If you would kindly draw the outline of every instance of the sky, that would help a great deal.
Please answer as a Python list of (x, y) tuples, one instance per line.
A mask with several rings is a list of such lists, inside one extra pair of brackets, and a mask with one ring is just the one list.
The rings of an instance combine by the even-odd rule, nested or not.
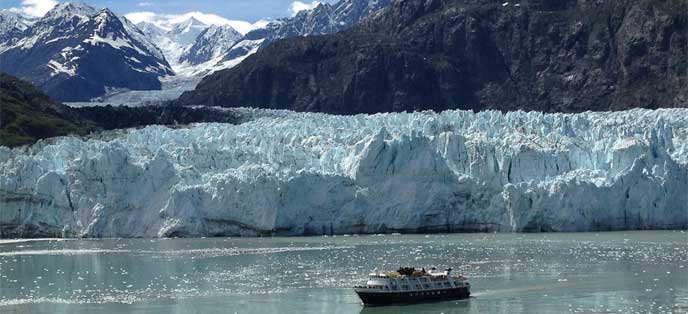
[[(132, 13), (147, 13), (137, 15), (151, 17), (151, 14), (170, 16), (182, 15), (189, 12), (196, 12), (206, 14), (214, 14), (229, 20), (237, 20), (252, 23), (262, 20), (267, 20), (291, 16), (300, 10), (311, 8), (319, 2), (333, 3), (337, 0), (303, 0), (299, 1), (289, 0), (78, 0), (72, 2), (83, 2), (98, 8), (108, 7), (117, 14), (124, 15)], [(33, 16), (42, 16), (58, 2), (70, 2), (57, 0), (0, 0), (0, 9), (9, 9)]]

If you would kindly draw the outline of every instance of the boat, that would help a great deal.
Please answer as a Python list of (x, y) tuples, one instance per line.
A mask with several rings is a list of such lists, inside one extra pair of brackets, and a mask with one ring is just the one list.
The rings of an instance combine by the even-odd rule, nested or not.
[(418, 269), (414, 267), (403, 267), (396, 271), (390, 272), (378, 272), (370, 273), (366, 285), (357, 286), (353, 287), (365, 306), (415, 303), (442, 300), (465, 299), (470, 297), (470, 283), (461, 275), (455, 276), (451, 274), (452, 268), (440, 271), (433, 267), (426, 271), (425, 268)]

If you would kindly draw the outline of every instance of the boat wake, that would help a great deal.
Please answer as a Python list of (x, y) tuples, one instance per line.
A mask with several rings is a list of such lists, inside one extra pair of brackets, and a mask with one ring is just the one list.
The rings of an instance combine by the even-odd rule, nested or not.
[(535, 292), (547, 291), (575, 286), (577, 283), (567, 282), (559, 282), (557, 283), (547, 284), (531, 285), (522, 287), (518, 287), (501, 289), (490, 289), (476, 292), (472, 293), (472, 297), (489, 297), (496, 296), (513, 295), (530, 293)]

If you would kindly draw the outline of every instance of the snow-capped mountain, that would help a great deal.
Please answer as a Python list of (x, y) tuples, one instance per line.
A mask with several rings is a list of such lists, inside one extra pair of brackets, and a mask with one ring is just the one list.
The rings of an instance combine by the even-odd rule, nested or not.
[(142, 22), (135, 24), (146, 36), (150, 41), (155, 43), (163, 53), (173, 69), (175, 69), (179, 57), (188, 47), (188, 45), (175, 41), (175, 38), (169, 34), (170, 29), (165, 29), (155, 24), (147, 22)]
[(26, 31), (31, 23), (28, 19), (16, 13), (5, 10), (0, 10), (0, 51), (3, 45), (10, 45), (21, 37), (24, 31)]
[(178, 23), (167, 25), (160, 25), (148, 22), (141, 22), (136, 25), (146, 34), (149, 39), (157, 45), (164, 53), (168, 61), (176, 71), (180, 56), (192, 46), (199, 34), (206, 30), (209, 26), (191, 16), (189, 19)]
[[(149, 40), (153, 40), (158, 37), (163, 36), (166, 34), (167, 30), (164, 29), (153, 23), (147, 22), (140, 22), (135, 24), (135, 25), (143, 34), (149, 38)], [(160, 43), (156, 42), (156, 46)]]
[[(293, 17), (270, 22), (261, 20), (253, 24), (243, 22), (227, 20), (217, 16), (208, 16), (197, 12), (193, 12), (177, 16), (163, 16), (145, 17), (129, 15), (132, 19), (138, 21), (137, 26), (154, 42), (163, 50), (176, 75), (170, 81), (183, 80), (192, 84), (170, 84), (176, 86), (163, 93), (153, 93), (157, 98), (171, 100), (177, 97), (183, 92), (194, 87), (203, 76), (221, 69), (230, 68), (240, 63), (247, 57), (277, 40), (290, 37), (326, 34), (347, 28), (389, 4), (392, 0), (343, 0), (334, 5), (322, 4), (312, 10), (301, 11)], [(106, 103), (110, 101), (131, 103), (143, 99), (149, 99), (149, 96), (136, 91), (125, 93), (118, 93), (112, 98), (105, 98)], [(193, 44), (188, 44), (188, 38), (204, 26), (200, 24), (212, 25), (199, 33)]]
[(67, 3), (58, 5), (24, 31), (21, 37), (10, 44), (2, 46), (0, 50), (0, 70), (33, 82), (53, 98), (63, 101), (84, 101), (104, 94), (111, 89), (151, 90), (160, 88), (159, 76), (174, 74), (162, 52), (152, 43), (130, 22), (107, 9), (98, 10), (88, 5)]
[[(260, 22), (252, 25), (235, 21), (211, 19), (209, 24), (191, 14), (167, 20), (143, 21), (135, 25), (123, 17), (119, 17), (107, 9), (99, 10), (85, 4), (60, 4), (42, 18), (34, 22), (25, 21), (20, 15), (7, 11), (0, 13), (0, 70), (33, 82), (50, 96), (62, 101), (85, 101), (113, 91), (119, 94), (125, 90), (156, 90), (161, 88), (159, 77), (180, 74), (185, 77), (201, 77), (218, 69), (232, 67), (259, 49), (281, 38), (326, 34), (343, 29), (385, 6), (390, 0), (344, 0), (334, 5), (322, 4), (311, 10), (299, 12), (296, 16), (268, 23)], [(240, 26), (240, 32), (234, 25)]]
[(149, 22), (141, 22), (136, 25), (154, 42), (161, 48), (176, 74), (183, 76), (194, 76), (198, 73), (205, 73), (206, 63), (213, 65), (219, 61), (221, 57), (239, 39), (244, 35), (228, 24), (220, 25), (212, 24), (208, 25), (192, 16), (185, 20), (174, 23), (165, 21)]
[(251, 54), (269, 45), (277, 40), (294, 37), (320, 35), (335, 33), (348, 28), (390, 4), (393, 0), (342, 0), (334, 4), (322, 3), (310, 10), (304, 10), (298, 13), (293, 17), (279, 20), (269, 23), (263, 28), (249, 32), (228, 51), (219, 63), (214, 66), (213, 71), (233, 66), (238, 64), (237, 60), (242, 60)]
[(218, 58), (224, 55), (242, 36), (242, 35), (229, 25), (221, 26), (217, 26), (213, 25), (205, 30), (197, 36), (192, 46), (186, 51), (182, 55), (179, 59), (179, 63), (187, 63), (191, 65), (198, 65)]
[(210, 26), (205, 24), (193, 17), (192, 17), (187, 20), (181, 23), (174, 25), (172, 29), (167, 32), (168, 36), (176, 42), (186, 46), (193, 44), (198, 36)]
[(42, 237), (151, 237), (277, 234), (298, 235), (340, 233), (495, 231), (576, 231), (683, 228), (688, 225), (688, 109), (670, 109), (570, 114), (545, 114), (538, 112), (481, 112), (461, 111), (400, 113), (348, 116), (305, 113), (254, 111), (260, 118), (238, 125), (204, 123), (177, 129), (157, 126), (119, 132), (104, 139), (61, 138), (22, 149), (0, 148), (0, 223), (7, 236)]

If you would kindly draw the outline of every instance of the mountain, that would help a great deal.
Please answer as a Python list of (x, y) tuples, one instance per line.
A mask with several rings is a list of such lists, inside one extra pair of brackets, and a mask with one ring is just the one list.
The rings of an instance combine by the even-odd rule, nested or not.
[(214, 70), (232, 67), (240, 62), (249, 55), (268, 46), (277, 40), (294, 37), (321, 35), (335, 33), (350, 27), (364, 18), (374, 14), (391, 3), (393, 0), (342, 0), (334, 4), (322, 3), (311, 10), (304, 10), (298, 13), (294, 17), (282, 19), (269, 23), (264, 27), (249, 32), (228, 51), (219, 63), (215, 65)]
[(177, 75), (185, 77), (202, 77), (217, 70), (233, 67), (249, 55), (279, 39), (297, 36), (307, 36), (327, 34), (346, 29), (363, 18), (374, 13), (391, 2), (391, 0), (343, 0), (335, 4), (321, 4), (314, 9), (301, 11), (296, 16), (271, 22), (260, 21), (253, 24), (244, 23), (222, 19), (210, 25), (194, 17), (191, 13), (184, 15), (185, 19), (180, 22), (178, 17), (173, 20), (165, 19), (148, 22), (141, 22), (136, 25), (154, 42), (161, 48)]
[(212, 67), (219, 59), (242, 35), (230, 25), (208, 25), (191, 16), (180, 22), (173, 23), (169, 21), (141, 22), (137, 24), (151, 41), (155, 42), (164, 52), (176, 74), (181, 77), (194, 77), (207, 72), (207, 68)]
[(172, 38), (174, 41), (179, 43), (183, 45), (189, 45), (193, 44), (198, 35), (208, 28), (209, 26), (196, 19), (192, 17), (187, 20), (183, 22), (173, 25), (173, 28), (167, 32), (168, 36)]
[(348, 28), (357, 23), (362, 19), (377, 12), (391, 3), (391, 0), (342, 0), (334, 4), (322, 3), (310, 10), (304, 10), (297, 13), (294, 17), (277, 21), (268, 25), (265, 29), (267, 36), (267, 41), (273, 41), (279, 39), (303, 36), (311, 36), (335, 33)]
[(397, 113), (374, 115), (343, 116), (279, 111), (239, 125), (204, 123), (183, 128), (153, 127), (111, 133), (87, 141), (69, 137), (16, 150), (0, 148), (0, 234), (4, 237), (148, 237), (357, 234), (370, 233), (600, 231), (613, 230), (684, 229), (688, 228), (688, 109), (634, 110), (619, 112), (587, 112), (579, 114), (545, 114), (538, 112), (474, 112), (464, 111)]
[(14, 42), (21, 37), (24, 31), (29, 28), (30, 21), (20, 15), (16, 13), (5, 10), (0, 10), (0, 50), (3, 46), (10, 45)]
[(28, 83), (0, 72), (0, 146), (6, 146), (10, 147), (32, 143), (38, 139), (73, 134), (83, 135), (95, 129), (95, 124), (82, 118), (72, 109), (52, 100), (46, 95)]
[(190, 18), (180, 22), (162, 26), (147, 22), (141, 22), (136, 25), (146, 34), (150, 41), (155, 42), (158, 47), (162, 50), (168, 61), (172, 64), (173, 68), (177, 68), (180, 56), (192, 46), (199, 34), (205, 31), (209, 26), (191, 16)]
[(53, 100), (29, 83), (0, 72), (0, 146), (14, 147), (33, 143), (40, 139), (70, 135), (81, 136), (96, 131), (119, 129), (155, 125), (176, 125), (203, 122), (235, 123), (240, 120), (234, 112), (209, 108), (194, 108), (170, 106), (115, 107), (109, 106), (101, 106), (77, 108), (68, 107)]
[(688, 2), (681, 0), (580, 1), (576, 0), (549, 1), (533, 0), (516, 3), (500, 1), (456, 0), (406, 0), (396, 2), (376, 16), (340, 33), (325, 36), (294, 38), (277, 42), (253, 55), (234, 68), (218, 72), (205, 78), (195, 90), (182, 95), (178, 103), (188, 105), (250, 106), (348, 114), (430, 109), (439, 110), (454, 108), (477, 110), (536, 110), (548, 112), (577, 112), (589, 110), (619, 110), (637, 107), (652, 108), (688, 105)]
[(229, 25), (221, 26), (213, 25), (200, 33), (191, 47), (185, 51), (179, 59), (179, 63), (187, 63), (195, 66), (219, 58), (235, 44), (238, 40), (242, 38), (242, 35)]
[(0, 70), (30, 81), (55, 99), (63, 101), (84, 101), (105, 94), (108, 90), (115, 89), (148, 90), (160, 88), (159, 77), (173, 74), (172, 70), (161, 52), (132, 24), (124, 18), (120, 18), (108, 9), (97, 10), (84, 4), (68, 4), (59, 4), (44, 16), (28, 27), (19, 39), (0, 48)]

